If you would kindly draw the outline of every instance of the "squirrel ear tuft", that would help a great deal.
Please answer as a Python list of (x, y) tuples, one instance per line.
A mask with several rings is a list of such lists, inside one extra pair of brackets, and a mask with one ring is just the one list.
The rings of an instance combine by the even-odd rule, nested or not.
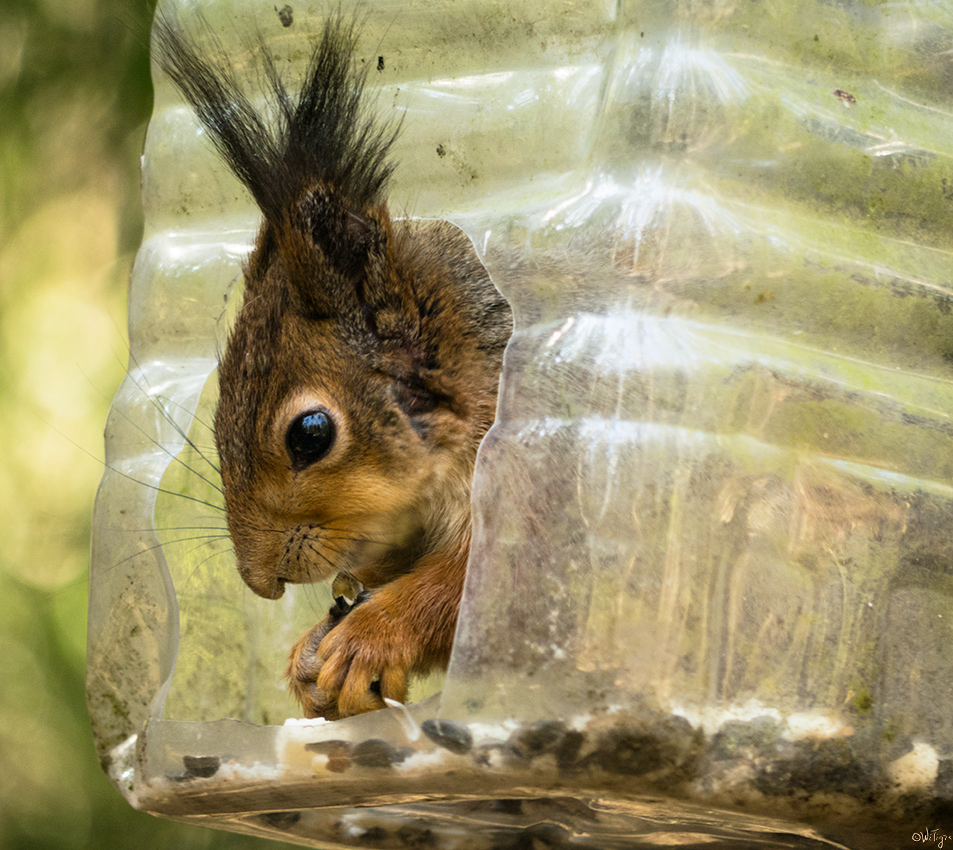
[(359, 71), (355, 56), (359, 26), (339, 11), (330, 15), (297, 93), (287, 89), (274, 57), (262, 41), (258, 54), (263, 96), (269, 108), (260, 109), (255, 98), (241, 88), (226, 51), (200, 12), (189, 28), (202, 31), (202, 41), (193, 38), (173, 13), (158, 12), (154, 27), (157, 62), (194, 109), (223, 159), (251, 193), (266, 219), (278, 226), (298, 197), (316, 182), (335, 189), (356, 212), (383, 203), (386, 184), (394, 168), (387, 157), (399, 130), (399, 122), (379, 121), (364, 108), (363, 92), (369, 65)]

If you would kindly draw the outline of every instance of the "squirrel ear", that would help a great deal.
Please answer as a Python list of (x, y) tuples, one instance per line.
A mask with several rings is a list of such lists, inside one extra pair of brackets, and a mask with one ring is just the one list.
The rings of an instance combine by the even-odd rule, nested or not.
[(379, 223), (370, 217), (359, 215), (349, 209), (342, 199), (321, 185), (303, 196), (298, 205), (303, 230), (323, 255), (328, 265), (346, 277), (353, 279), (362, 275), (373, 258), (383, 255), (387, 236)]

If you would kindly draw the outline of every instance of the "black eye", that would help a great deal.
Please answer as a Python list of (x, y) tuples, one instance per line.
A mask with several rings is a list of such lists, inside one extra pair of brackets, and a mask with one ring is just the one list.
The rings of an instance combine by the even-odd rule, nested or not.
[(300, 470), (318, 461), (328, 453), (334, 443), (335, 431), (333, 422), (329, 414), (323, 410), (314, 410), (302, 414), (293, 420), (286, 433), (286, 445), (294, 468)]

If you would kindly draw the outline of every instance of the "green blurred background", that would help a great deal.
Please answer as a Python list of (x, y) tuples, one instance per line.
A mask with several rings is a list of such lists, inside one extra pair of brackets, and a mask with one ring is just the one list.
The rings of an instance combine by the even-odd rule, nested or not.
[(148, 31), (154, 0), (0, 0), (0, 447), (0, 658), (4, 667), (0, 687), (0, 848), (281, 847), (275, 843), (159, 820), (131, 809), (103, 776), (95, 757), (84, 699), (84, 668), (90, 516), (95, 489), (102, 470), (102, 430), (108, 406), (126, 366), (125, 304), (128, 275), (142, 229), (138, 174), (139, 157), (152, 101), (148, 59)]

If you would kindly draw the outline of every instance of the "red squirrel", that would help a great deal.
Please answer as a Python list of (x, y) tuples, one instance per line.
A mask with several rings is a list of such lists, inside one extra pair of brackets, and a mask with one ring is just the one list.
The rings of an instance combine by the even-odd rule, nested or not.
[(204, 56), (175, 19), (158, 17), (154, 32), (159, 65), (191, 104), (221, 156), (253, 197), (264, 218), (244, 269), (244, 297), (218, 368), (220, 397), (214, 423), (228, 527), (241, 576), (254, 593), (273, 600), (281, 596), (287, 583), (319, 582), (341, 574), (364, 586), (353, 606), (342, 600), (292, 648), (286, 677), (306, 716), (334, 719), (384, 707), (383, 698), (405, 701), (410, 677), (448, 664), (467, 564), (471, 536), (470, 489), (477, 448), (494, 419), (503, 351), (513, 328), (510, 307), (492, 283), (465, 234), (449, 223), (394, 220), (388, 212), (385, 190), (393, 169), (389, 152), (398, 131), (368, 115), (362, 95), (366, 74), (358, 71), (353, 57), (358, 33), (354, 24), (335, 14), (326, 25), (298, 92), (288, 91), (264, 45), (260, 49), (269, 107), (260, 112), (240, 89), (226, 60)]

